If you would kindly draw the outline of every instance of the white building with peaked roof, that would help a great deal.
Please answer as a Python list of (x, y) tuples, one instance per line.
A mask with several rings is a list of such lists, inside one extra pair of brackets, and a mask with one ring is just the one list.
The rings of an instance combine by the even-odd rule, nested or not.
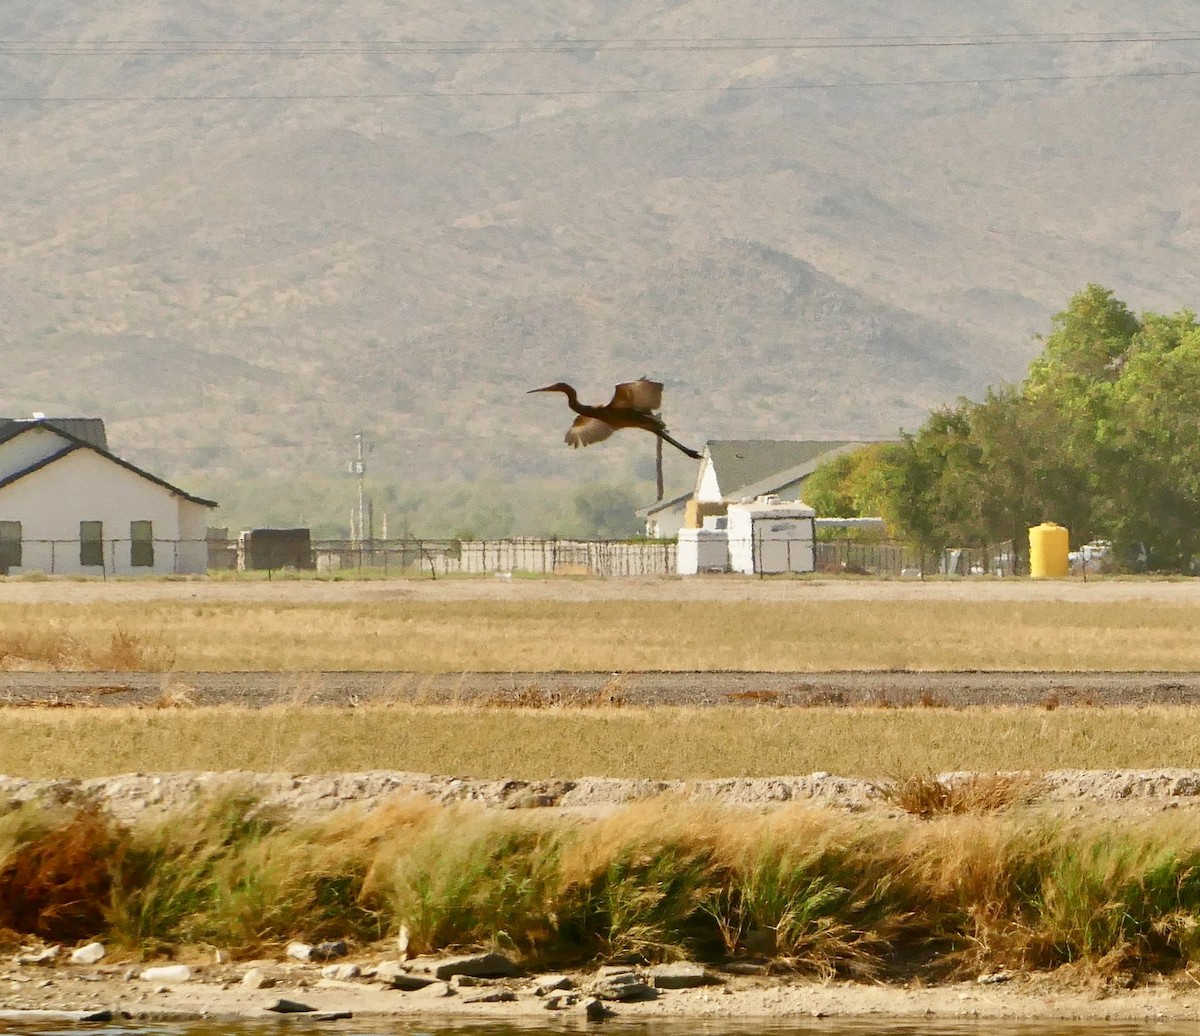
[(217, 503), (192, 495), (109, 452), (103, 421), (95, 418), (46, 418), (39, 415), (29, 419), (0, 419), (0, 575), (40, 570), (49, 573), (115, 575), (202, 573), (207, 570), (206, 528), (209, 511)]
[(711, 440), (705, 446), (693, 490), (686, 494), (638, 509), (637, 514), (645, 520), (647, 535), (663, 538), (675, 537), (688, 523), (690, 512), (698, 526), (704, 514), (723, 513), (725, 506), (770, 494), (789, 499), (798, 499), (803, 482), (823, 463), (840, 454), (863, 448), (876, 440)]

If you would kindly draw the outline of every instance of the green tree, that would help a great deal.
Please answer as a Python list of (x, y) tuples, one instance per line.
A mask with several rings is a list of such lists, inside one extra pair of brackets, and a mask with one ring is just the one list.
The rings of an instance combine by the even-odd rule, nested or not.
[(963, 400), (955, 408), (946, 407), (935, 410), (916, 434), (908, 434), (886, 456), (891, 471), (884, 481), (887, 487), (884, 516), (901, 537), (914, 543), (925, 553), (936, 552), (950, 545), (964, 545), (981, 542), (980, 499), (976, 484), (980, 465), (980, 450), (971, 435), (971, 402)]
[(892, 444), (878, 443), (835, 456), (822, 464), (804, 482), (800, 493), (804, 502), (813, 507), (820, 517), (881, 517), (887, 492), (886, 473), (887, 450)]
[(579, 534), (588, 538), (619, 539), (633, 536), (641, 531), (641, 523), (635, 512), (641, 501), (630, 487), (605, 484), (585, 486), (574, 495), (574, 505), (579, 524)]
[(1107, 411), (1097, 430), (1098, 449), (1106, 461), (1104, 487), (1099, 505), (1106, 534), (1125, 556), (1144, 553), (1149, 568), (1189, 571), (1200, 548), (1200, 437), (1196, 415), (1200, 412), (1200, 329), (1192, 312), (1185, 311), (1170, 317), (1147, 315), (1142, 331), (1136, 336), (1120, 374), (1111, 391)]

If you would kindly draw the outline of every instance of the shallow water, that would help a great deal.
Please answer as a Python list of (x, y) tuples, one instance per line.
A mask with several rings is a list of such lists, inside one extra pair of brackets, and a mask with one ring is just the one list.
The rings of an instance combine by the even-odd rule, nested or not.
[(266, 1022), (214, 1022), (111, 1024), (26, 1024), (0, 1023), (0, 1036), (553, 1036), (560, 1033), (594, 1033), (598, 1036), (1200, 1036), (1200, 1022), (1067, 1022), (1057, 1021), (1009, 1022), (994, 1020), (916, 1020), (872, 1021), (807, 1018), (766, 1022), (686, 1021), (635, 1023), (612, 1021), (590, 1024), (580, 1019), (561, 1019), (544, 1024), (478, 1021), (439, 1022), (434, 1024), (409, 1020), (376, 1020), (317, 1023), (288, 1019)]

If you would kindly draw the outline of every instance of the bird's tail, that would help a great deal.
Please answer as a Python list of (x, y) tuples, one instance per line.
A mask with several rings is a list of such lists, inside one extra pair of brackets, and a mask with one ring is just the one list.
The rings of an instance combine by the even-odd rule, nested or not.
[(691, 458), (698, 460), (703, 459), (701, 454), (685, 446), (676, 440), (664, 430), (655, 432), (659, 437), (679, 450)]

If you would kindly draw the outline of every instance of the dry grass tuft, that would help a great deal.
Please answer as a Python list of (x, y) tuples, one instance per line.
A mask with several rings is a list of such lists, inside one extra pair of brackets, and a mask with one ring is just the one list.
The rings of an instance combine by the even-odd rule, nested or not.
[(17, 671), (46, 671), (65, 670), (166, 672), (174, 665), (174, 649), (161, 637), (150, 631), (134, 632), (121, 625), (111, 630), (67, 630), (60, 622), (39, 623), (35, 621), (28, 627), (0, 628), (0, 670)]
[(884, 800), (911, 814), (923, 818), (948, 815), (991, 813), (1034, 800), (1045, 789), (1042, 780), (1034, 775), (1022, 773), (977, 773), (942, 776), (930, 772), (894, 777), (878, 786)]
[(102, 928), (112, 886), (112, 862), (122, 851), (127, 838), (97, 806), (84, 806), (58, 822), (46, 817), (17, 835), (0, 865), (0, 927), (57, 941), (69, 941), (90, 937)]
[(731, 701), (751, 702), (761, 704), (783, 704), (783, 697), (781, 692), (770, 690), (746, 690), (727, 693), (725, 697)]
[(173, 709), (192, 708), (196, 707), (196, 701), (194, 695), (194, 689), (182, 683), (176, 682), (167, 682), (163, 687), (159, 696), (153, 703), (153, 707), (159, 709)]

